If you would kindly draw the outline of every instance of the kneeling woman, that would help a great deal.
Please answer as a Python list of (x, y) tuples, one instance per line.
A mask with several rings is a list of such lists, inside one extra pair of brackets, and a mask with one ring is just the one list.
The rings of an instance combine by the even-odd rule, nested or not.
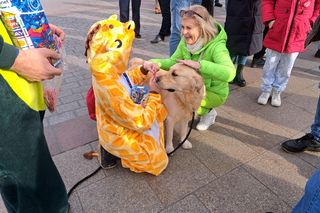
[(186, 10), (181, 10), (180, 14), (182, 18), (181, 28), (182, 38), (174, 54), (168, 59), (153, 59), (152, 61), (158, 63), (162, 69), (167, 70), (172, 66), (178, 62), (180, 62), (198, 70), (203, 77), (206, 90), (206, 95), (202, 102), (197, 114), (201, 116), (196, 128), (199, 130), (206, 130), (214, 123), (217, 113), (214, 108), (218, 107), (225, 103), (229, 94), (229, 87), (228, 83), (234, 79), (235, 75), (235, 68), (230, 58), (229, 53), (226, 47), (226, 42), (227, 36), (222, 26), (215, 21), (213, 17), (209, 15), (208, 11), (203, 7), (199, 5), (194, 5)]

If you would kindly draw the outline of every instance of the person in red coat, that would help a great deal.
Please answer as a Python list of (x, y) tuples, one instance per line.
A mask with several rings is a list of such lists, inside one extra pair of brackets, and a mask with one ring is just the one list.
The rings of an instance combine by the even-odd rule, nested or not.
[(265, 25), (269, 26), (269, 30), (264, 40), (264, 46), (267, 48), (266, 53), (266, 61), (263, 70), (261, 89), (262, 92), (258, 99), (259, 104), (265, 105), (270, 97), (272, 91), (272, 97), (271, 104), (277, 107), (281, 105), (281, 100), (280, 95), (285, 89), (289, 79), (293, 65), (299, 53), (305, 50), (304, 44), (308, 33), (319, 14), (320, 4), (320, 0), (262, 0), (262, 18)]

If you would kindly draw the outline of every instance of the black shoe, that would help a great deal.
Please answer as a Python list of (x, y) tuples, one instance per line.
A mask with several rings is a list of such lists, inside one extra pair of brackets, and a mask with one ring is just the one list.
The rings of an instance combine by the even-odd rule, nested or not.
[(110, 169), (115, 167), (116, 166), (118, 157), (115, 156), (108, 152), (101, 146), (99, 146), (100, 156), (100, 166), (104, 169)]
[(263, 58), (257, 59), (253, 58), (251, 65), (252, 68), (263, 67), (265, 63), (265, 60)]
[(246, 86), (246, 82), (243, 76), (243, 73), (244, 65), (238, 64), (237, 66), (235, 79), (234, 80), (234, 84), (235, 82), (238, 86), (242, 87), (245, 87)]
[(214, 6), (218, 7), (222, 7), (223, 5), (220, 3), (218, 2), (214, 4), (216, 5)]
[(141, 34), (137, 34), (136, 32), (135, 37), (135, 38), (139, 39), (142, 38)]
[(295, 153), (302, 152), (306, 150), (315, 151), (320, 151), (320, 141), (316, 140), (312, 134), (310, 133), (309, 133), (304, 136), (300, 138), (296, 139), (289, 140), (282, 143), (281, 146), (284, 151), (289, 152)]
[(314, 57), (319, 58), (320, 58), (320, 49), (318, 50), (317, 51), (314, 56)]
[(158, 35), (151, 41), (150, 42), (154, 44), (156, 43), (160, 43), (158, 42), (164, 41), (164, 36)]

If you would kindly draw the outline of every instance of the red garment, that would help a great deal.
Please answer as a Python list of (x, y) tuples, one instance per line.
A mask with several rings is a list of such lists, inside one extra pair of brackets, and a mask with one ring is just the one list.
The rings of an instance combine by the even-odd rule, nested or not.
[(319, 14), (320, 4), (320, 0), (262, 0), (262, 14), (263, 22), (266, 26), (270, 21), (275, 20), (274, 24), (267, 34), (264, 40), (264, 46), (270, 49), (283, 53), (301, 52), (305, 50), (304, 43), (308, 33), (311, 29), (311, 27), (314, 22)]
[(93, 120), (96, 120), (96, 116), (95, 103), (95, 99), (94, 94), (93, 87), (91, 86), (88, 91), (87, 94), (86, 98), (88, 113), (89, 113), (89, 117)]

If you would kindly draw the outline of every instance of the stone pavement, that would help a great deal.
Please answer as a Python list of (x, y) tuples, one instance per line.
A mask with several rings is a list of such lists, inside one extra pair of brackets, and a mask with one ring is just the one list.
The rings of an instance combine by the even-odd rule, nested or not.
[[(307, 179), (318, 166), (320, 162), (319, 153), (307, 152), (295, 155), (284, 153), (278, 145), (286, 139), (300, 136), (307, 132), (313, 120), (319, 92), (318, 86), (320, 79), (319, 65), (320, 60), (313, 57), (315, 44), (298, 58), (287, 88), (282, 97), (283, 104), (279, 109), (268, 105), (262, 106), (255, 103), (259, 93), (261, 70), (246, 67), (244, 75), (248, 83), (247, 87), (241, 88), (231, 85), (231, 94), (226, 104), (217, 109), (218, 115), (216, 123), (207, 131), (201, 132), (193, 130), (189, 140), (193, 143), (193, 150), (179, 150), (171, 159), (168, 167), (159, 177), (133, 173), (119, 166), (114, 169), (100, 172), (77, 188), (70, 200), (73, 213), (124, 212), (289, 212), (301, 196)], [(83, 54), (87, 30), (95, 21), (103, 19), (114, 13), (118, 15), (118, 0), (61, 0), (55, 1), (42, 1), (50, 22), (62, 27), (67, 35), (66, 47), (68, 66), (64, 74), (57, 113), (46, 113), (45, 130), (51, 153), (68, 189), (85, 176), (89, 174), (98, 167), (97, 160), (88, 161), (82, 157), (83, 153), (92, 150), (97, 150), (97, 135), (94, 122), (88, 119), (85, 101), (86, 92), (90, 85), (91, 79)], [(154, 0), (144, 0), (141, 7), (142, 39), (134, 41), (133, 56), (146, 59), (158, 57), (167, 57), (168, 41), (153, 45), (149, 43), (159, 31), (162, 16), (153, 14)], [(223, 24), (225, 17), (224, 8), (215, 8), (215, 17)], [(0, 203), (0, 212), (6, 212), (4, 207)]]

